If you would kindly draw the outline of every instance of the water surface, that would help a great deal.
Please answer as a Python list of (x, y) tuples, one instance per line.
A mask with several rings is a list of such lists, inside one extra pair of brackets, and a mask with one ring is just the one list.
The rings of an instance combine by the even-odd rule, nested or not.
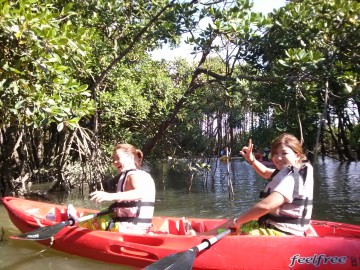
[[(259, 191), (265, 186), (265, 181), (256, 175), (247, 163), (239, 159), (235, 159), (229, 163), (222, 163), (215, 160), (210, 161), (214, 172), (214, 178), (209, 171), (207, 178), (205, 173), (197, 174), (191, 182), (191, 175), (178, 170), (170, 170), (171, 164), (167, 162), (151, 167), (151, 173), (156, 181), (157, 191), (157, 198), (155, 210), (156, 215), (187, 217), (222, 217), (227, 218), (244, 212), (259, 200)], [(314, 204), (313, 219), (344, 222), (360, 225), (360, 162), (343, 163), (327, 158), (324, 160), (320, 159), (314, 167), (315, 184), (314, 189)], [(6, 237), (20, 233), (9, 220), (5, 208), (0, 204), (0, 226), (5, 232), (4, 240), (0, 244), (0, 269), (85, 269), (89, 270), (108, 269), (135, 269), (130, 267), (110, 264), (70, 255), (50, 249), (44, 250), (43, 246), (31, 241), (10, 240)], [(100, 209), (106, 205), (98, 205), (83, 198), (75, 191), (67, 196), (54, 195), (51, 199), (54, 203), (72, 204), (79, 206), (96, 209)], [(230, 198), (228, 180), (231, 179), (234, 195)]]

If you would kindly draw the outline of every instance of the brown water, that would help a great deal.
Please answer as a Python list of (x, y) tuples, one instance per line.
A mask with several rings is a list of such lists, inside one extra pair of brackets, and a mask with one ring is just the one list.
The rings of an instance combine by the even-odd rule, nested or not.
[[(212, 164), (214, 170), (216, 166), (215, 180), (207, 179), (204, 173), (195, 176), (189, 193), (190, 175), (180, 172), (169, 170), (169, 164), (165, 163), (160, 166), (152, 168), (151, 173), (156, 181), (157, 189), (157, 199), (155, 211), (155, 215), (198, 217), (229, 217), (243, 212), (257, 201), (259, 192), (263, 187), (265, 182), (255, 174), (248, 164), (240, 160), (234, 160), (228, 164), (220, 163)], [(360, 162), (342, 163), (329, 159), (325, 159), (314, 166), (315, 185), (314, 190), (314, 204), (313, 219), (337, 221), (355, 224), (360, 224)], [(49, 249), (35, 242), (8, 239), (8, 235), (16, 235), (20, 233), (9, 220), (6, 210), (0, 204), (0, 229), (3, 228), (5, 232), (4, 238), (0, 245), (0, 269), (97, 269), (135, 269), (130, 267), (105, 263), (79, 257)], [(72, 204), (88, 208), (99, 209), (106, 205), (97, 205), (86, 198), (84, 199), (75, 191), (68, 196), (61, 195), (55, 195), (50, 199), (56, 203)], [(227, 176), (229, 176), (233, 183), (234, 195), (233, 199), (229, 199)], [(3, 234), (0, 230), (0, 241)]]

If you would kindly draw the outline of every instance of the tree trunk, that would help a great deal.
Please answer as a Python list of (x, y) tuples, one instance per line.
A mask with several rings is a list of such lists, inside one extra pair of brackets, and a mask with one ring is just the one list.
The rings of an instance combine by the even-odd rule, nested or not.
[(339, 132), (339, 139), (342, 143), (344, 151), (343, 150), (344, 155), (348, 161), (355, 161), (355, 159), (352, 155), (349, 146), (350, 145), (347, 135), (346, 129), (344, 116), (343, 112), (344, 112), (342, 109), (341, 113), (339, 110), (338, 114)]
[(335, 148), (336, 149), (339, 156), (339, 158), (342, 162), (344, 159), (344, 157), (341, 149), (336, 136), (332, 128), (332, 123), (330, 113), (328, 109), (327, 112), (327, 123), (330, 135), (334, 144)]
[(0, 185), (1, 195), (4, 196), (15, 195), (12, 193), (15, 189), (16, 184), (15, 181), (21, 173), (21, 170), (19, 169), (17, 149), (19, 145), (19, 139), (21, 132), (16, 124), (7, 128), (1, 129), (2, 136), (3, 140), (1, 146), (1, 152), (0, 158), (1, 156), (0, 175)]
[(201, 72), (200, 68), (201, 68), (210, 52), (210, 48), (206, 51), (204, 51), (202, 57), (199, 62), (198, 67), (194, 72), (190, 83), (187, 89), (183, 95), (178, 101), (175, 105), (173, 110), (168, 116), (160, 125), (157, 131), (153, 137), (148, 140), (142, 148), (142, 151), (145, 156), (149, 155), (151, 151), (155, 146), (158, 141), (163, 137), (167, 130), (174, 122), (179, 111), (183, 108), (184, 104), (188, 97), (192, 95), (196, 89), (202, 86), (196, 84), (197, 79)]
[[(320, 140), (320, 136), (324, 133), (322, 133), (324, 124), (324, 119), (325, 119), (328, 106), (328, 82), (326, 82), (325, 85), (324, 107), (322, 115), (320, 117), (319, 121), (319, 125), (317, 134), (315, 147), (314, 154), (314, 160), (316, 163), (317, 159), (317, 157), (318, 145)], [(325, 150), (322, 138), (321, 139), (321, 151), (323, 156), (325, 155), (324, 150)]]

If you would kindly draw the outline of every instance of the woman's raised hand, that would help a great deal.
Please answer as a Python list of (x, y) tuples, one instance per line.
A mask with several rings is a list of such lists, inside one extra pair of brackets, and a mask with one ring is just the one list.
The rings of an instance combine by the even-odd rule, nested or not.
[(95, 191), (90, 194), (91, 198), (90, 200), (95, 201), (98, 203), (105, 201), (113, 201), (115, 196), (114, 193), (110, 193), (102, 191)]
[(253, 146), (254, 146), (251, 139), (249, 139), (249, 141), (248, 146), (244, 146), (240, 152), (240, 153), (247, 161), (248, 162), (253, 162), (255, 158), (255, 157), (252, 152), (253, 150)]

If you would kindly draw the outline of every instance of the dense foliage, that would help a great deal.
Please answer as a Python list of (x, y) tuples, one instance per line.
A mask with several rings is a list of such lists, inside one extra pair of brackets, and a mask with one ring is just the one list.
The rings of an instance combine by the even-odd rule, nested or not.
[[(272, 138), (281, 132), (292, 132), (304, 141), (305, 148), (315, 156), (320, 149), (323, 154), (331, 154), (343, 161), (359, 160), (360, 153), (359, 113), (360, 109), (359, 64), (359, 2), (354, 0), (291, 1), (284, 7), (265, 16), (252, 12), (250, 0), (205, 2), (193, 1), (131, 1), (101, 0), (71, 1), (25, 0), (13, 1), (5, 0), (0, 2), (0, 158), (0, 189), (2, 196), (11, 192), (27, 193), (26, 184), (33, 181), (54, 180), (53, 189), (61, 188), (68, 191), (74, 185), (92, 185), (106, 176), (110, 162), (109, 157), (115, 142), (129, 142), (142, 149), (147, 158), (217, 156), (221, 148), (228, 145), (235, 155), (251, 136), (260, 149), (270, 144)], [(190, 62), (183, 59), (156, 61), (151, 58), (151, 51), (164, 45), (177, 46), (184, 37), (194, 49), (195, 61)], [(209, 23), (206, 27), (200, 25), (205, 18)]]

